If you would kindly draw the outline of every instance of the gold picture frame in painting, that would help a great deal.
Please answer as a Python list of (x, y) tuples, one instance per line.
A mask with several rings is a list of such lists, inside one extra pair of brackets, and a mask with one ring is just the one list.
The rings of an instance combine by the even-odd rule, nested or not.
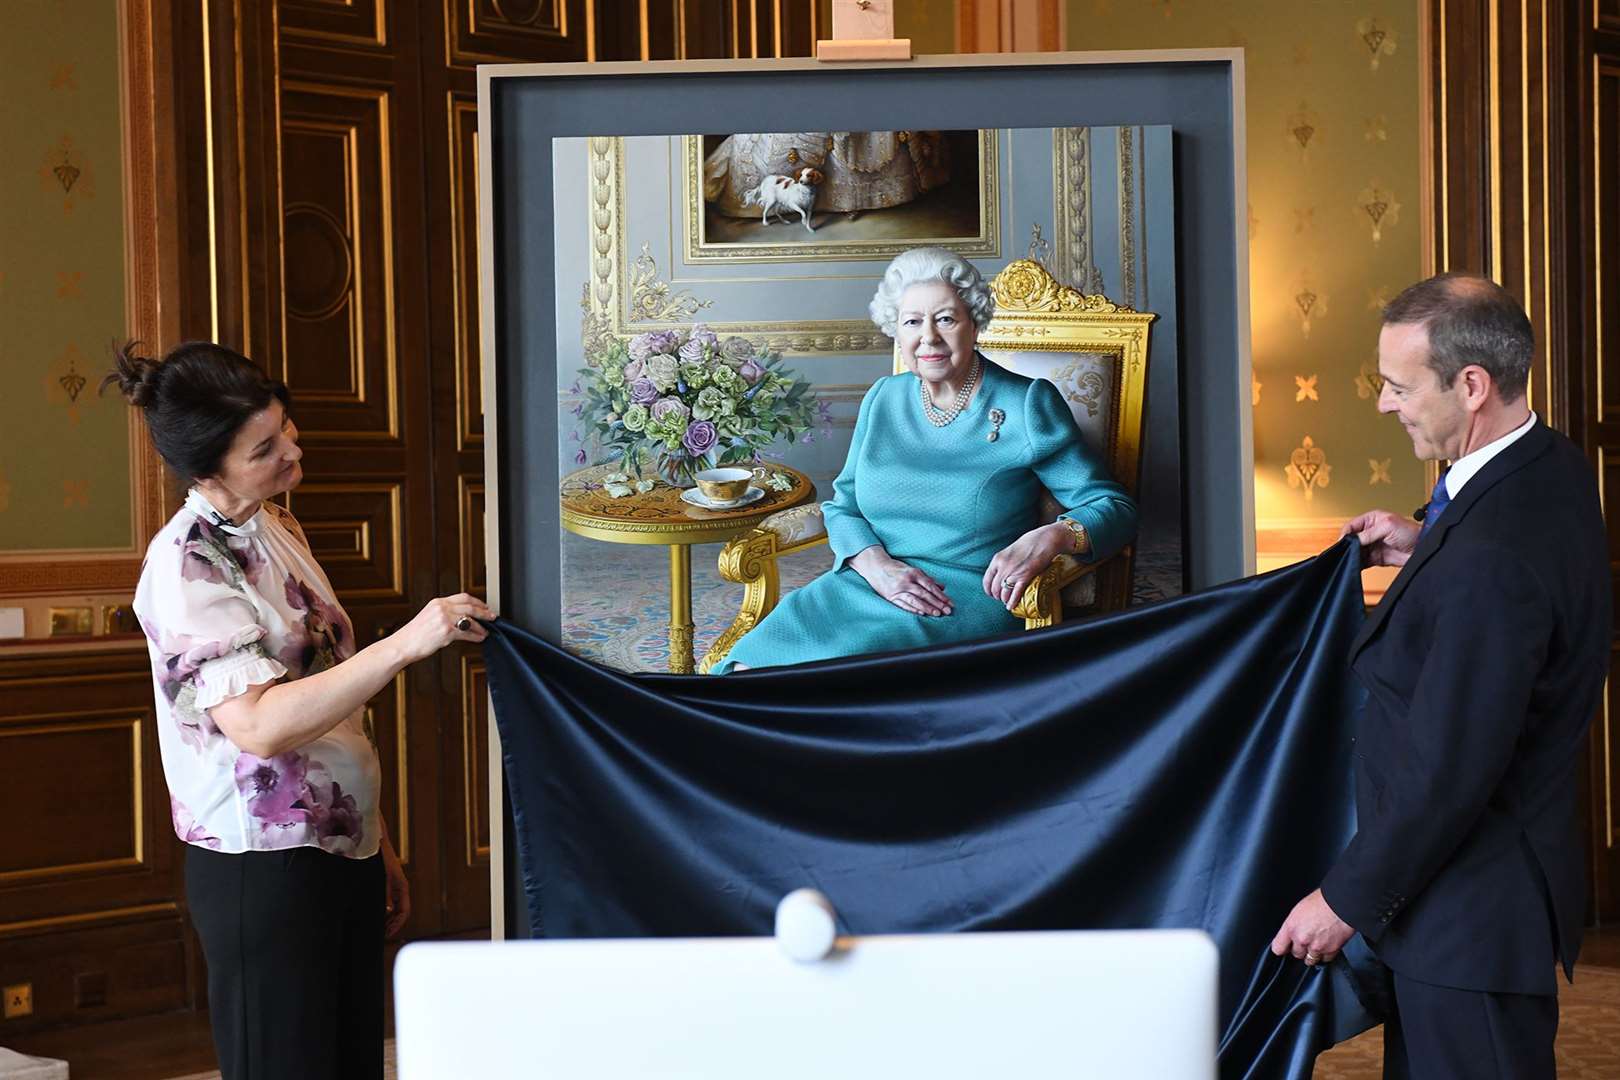
[[(974, 235), (910, 235), (838, 242), (797, 239), (780, 243), (716, 242), (707, 237), (707, 206), (703, 191), (705, 153), (702, 134), (682, 137), (683, 175), (684, 258), (687, 263), (757, 263), (795, 261), (887, 260), (910, 248), (926, 245), (944, 246), (966, 257), (994, 256), (1000, 254), (1000, 130), (979, 129), (976, 154), (978, 227)], [(796, 222), (782, 231), (786, 237), (805, 233)]]

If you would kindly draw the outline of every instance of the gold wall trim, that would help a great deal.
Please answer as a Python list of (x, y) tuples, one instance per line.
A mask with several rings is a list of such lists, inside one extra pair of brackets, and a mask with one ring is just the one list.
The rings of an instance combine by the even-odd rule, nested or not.
[[(478, 261), (478, 237), (475, 229), (472, 236), (474, 259), (472, 267), (465, 265), (462, 257), (468, 238), (462, 223), (462, 215), (468, 196), (477, 197), (479, 168), (476, 135), (477, 103), (463, 99), (454, 91), (447, 94), (449, 153), (449, 187), (451, 195), (451, 281), (456, 404), (457, 446), (461, 451), (481, 449), (484, 435), (471, 429), (473, 394), (478, 391), (478, 415), (484, 413), (481, 386), (476, 376), (480, 360), (476, 352), (467, 347), (468, 325), (476, 320), (476, 293), (468, 289), (476, 280), (476, 265)], [(469, 114), (473, 120), (473, 142), (469, 152), (464, 152), (460, 124)], [(463, 184), (463, 175), (470, 177), (471, 186)], [(474, 303), (464, 307), (463, 298), (472, 299)]]
[(911, 238), (900, 240), (856, 241), (837, 244), (811, 244), (807, 243), (726, 245), (710, 244), (706, 239), (702, 192), (704, 159), (701, 135), (682, 136), (684, 188), (680, 191), (684, 221), (685, 261), (689, 264), (718, 263), (762, 263), (813, 260), (858, 259), (888, 259), (915, 246), (930, 244), (945, 246), (964, 256), (997, 256), (1001, 253), (1000, 132), (996, 130), (978, 131), (979, 206), (980, 232), (973, 238)]
[(487, 507), (486, 487), (482, 478), (459, 475), (457, 479), (458, 495), (458, 521), (460, 588), (464, 591), (472, 591), (476, 576), (475, 572), (473, 539), (474, 515), (474, 500), (483, 498)]
[[(480, 763), (475, 752), (477, 713), (476, 677), (485, 671), (481, 657), (463, 654), (460, 660), (464, 805), (465, 857), (467, 866), (474, 867), (487, 864), (491, 854), (491, 845), (478, 843), (478, 786)], [(486, 681), (485, 703), (489, 700)]]
[(0, 887), (36, 880), (146, 867), (144, 750), (142, 732), (143, 716), (120, 715), (104, 710), (47, 714), (30, 714), (24, 717), (8, 717), (0, 722), (0, 739), (32, 735), (64, 736), (99, 731), (129, 730), (131, 740), (131, 855), (117, 858), (34, 867), (22, 870), (0, 871)]
[(51, 916), (0, 924), (0, 939), (32, 936), (40, 933), (91, 928), (103, 925), (153, 921), (180, 917), (180, 905), (171, 901), (66, 915)]

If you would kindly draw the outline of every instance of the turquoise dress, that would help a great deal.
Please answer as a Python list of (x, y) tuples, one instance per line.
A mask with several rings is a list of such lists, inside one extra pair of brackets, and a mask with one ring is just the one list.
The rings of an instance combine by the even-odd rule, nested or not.
[[(880, 378), (863, 399), (846, 462), (823, 509), (835, 567), (804, 587), (787, 594), (759, 625), (740, 639), (713, 673), (724, 674), (738, 663), (753, 667), (785, 665), (872, 652), (922, 647), (994, 635), (1019, 629), (1023, 623), (982, 590), (982, 577), (993, 556), (1035, 525), (1041, 484), (1089, 534), (1092, 561), (1113, 554), (1133, 539), (1137, 507), (1088, 446), (1056, 386), (982, 362), (982, 383), (966, 409), (944, 428), (934, 427), (923, 414), (917, 376), (907, 373)], [(855, 554), (878, 543), (892, 556), (926, 572), (943, 586), (954, 608), (948, 616), (920, 616), (899, 608), (876, 593), (848, 563)], [(997, 440), (989, 442), (991, 409), (1005, 413)]]

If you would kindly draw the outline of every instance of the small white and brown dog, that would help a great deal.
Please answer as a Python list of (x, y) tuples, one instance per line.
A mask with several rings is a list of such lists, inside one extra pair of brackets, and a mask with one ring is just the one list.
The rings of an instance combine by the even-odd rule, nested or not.
[(824, 179), (823, 173), (805, 166), (791, 175), (768, 175), (754, 188), (744, 194), (744, 204), (763, 207), (762, 224), (769, 224), (773, 213), (781, 213), (785, 222), (787, 211), (797, 212), (806, 229), (813, 232), (812, 213), (816, 196), (816, 188)]

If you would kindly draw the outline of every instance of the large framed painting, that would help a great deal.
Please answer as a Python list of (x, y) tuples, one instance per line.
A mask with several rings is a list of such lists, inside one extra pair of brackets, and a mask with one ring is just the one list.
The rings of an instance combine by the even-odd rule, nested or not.
[[(779, 606), (832, 571), (823, 507), (850, 453), (863, 402), (890, 375), (911, 379), (868, 307), (885, 268), (900, 251), (941, 247), (973, 265), (995, 299), (977, 344), (992, 369), (1052, 383), (1072, 417), (1072, 439), (1135, 499), (1139, 517), (1130, 545), (1095, 567), (1057, 565), (1026, 593), (1007, 632), (1034, 632), (1060, 618), (1140, 604), (1252, 573), (1253, 533), (1241, 52), (1207, 51), (920, 58), (907, 64), (780, 61), (480, 68), (480, 266), (486, 445), (486, 549), (490, 599), (502, 615), (587, 658), (628, 673), (724, 670), (728, 651)], [(1033, 526), (1064, 509), (1044, 484), (1008, 512)], [(982, 449), (1011, 422), (991, 414), (962, 429)], [(504, 875), (499, 787), (491, 813), (495, 877)]]
[[(557, 137), (552, 148), (554, 220), (579, 224), (555, 230), (558, 453), (562, 465), (561, 642), (593, 660), (628, 672), (713, 670), (740, 636), (832, 563), (811, 509), (846, 463), (861, 401), (894, 366), (893, 343), (865, 313), (890, 258), (911, 247), (944, 247), (972, 263), (996, 294), (996, 318), (983, 331), (981, 350), (996, 366), (1058, 386), (1085, 441), (1139, 502), (1142, 525), (1128, 552), (1062, 586), (1062, 607), (1034, 624), (1165, 598), (1184, 589), (1179, 358), (1174, 334), (1177, 284), (1172, 129), (1167, 125), (1126, 126), (884, 132)], [(656, 467), (671, 456), (660, 415), (671, 409), (697, 433), (719, 426), (702, 460), (713, 466), (767, 465), (794, 485), (720, 515)], [(723, 264), (677, 240), (699, 199), (780, 209), (775, 190), (802, 196), (798, 212), (748, 219), (753, 234), (805, 249), (791, 260), (754, 257)], [(794, 551), (774, 560), (775, 602), (733, 565), (756, 528), (776, 529), (795, 521)], [(701, 357), (703, 335), (713, 335), (716, 368), (765, 371), (794, 388), (777, 403), (752, 385), (706, 386), (701, 364), (687, 372), (686, 356)], [(956, 218), (931, 197), (947, 189), (954, 169), (972, 195)], [(658, 354), (676, 357), (667, 386), (641, 380)], [(1061, 508), (1032, 500), (1020, 512), (1049, 522)], [(692, 148), (703, 147), (704, 190), (693, 190)], [(814, 237), (842, 229), (843, 241), (819, 246)], [(881, 634), (868, 647), (898, 647)], [(760, 246), (738, 232), (737, 249)]]

